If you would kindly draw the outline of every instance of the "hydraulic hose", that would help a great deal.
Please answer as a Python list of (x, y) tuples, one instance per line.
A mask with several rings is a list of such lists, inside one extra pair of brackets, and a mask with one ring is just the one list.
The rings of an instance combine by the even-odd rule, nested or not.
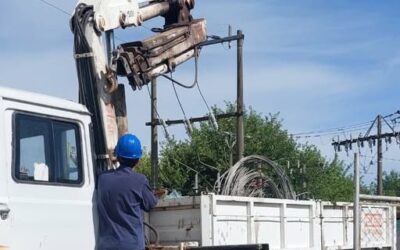
[(154, 232), (155, 238), (155, 244), (158, 245), (159, 243), (159, 234), (157, 230), (152, 226), (148, 223), (144, 222), (144, 225), (148, 227), (150, 230)]

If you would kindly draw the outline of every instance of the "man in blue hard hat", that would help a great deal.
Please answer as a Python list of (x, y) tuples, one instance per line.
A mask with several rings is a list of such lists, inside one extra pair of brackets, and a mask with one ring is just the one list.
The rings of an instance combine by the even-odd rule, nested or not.
[(114, 152), (121, 166), (115, 170), (111, 170), (101, 174), (98, 179), (97, 198), (97, 206), (99, 218), (99, 229), (97, 250), (145, 250), (143, 226), (143, 211), (148, 211), (156, 205), (157, 199), (152, 192), (147, 178), (143, 175), (134, 171), (134, 169), (142, 155), (141, 143), (135, 135), (129, 134), (125, 134), (119, 139)]

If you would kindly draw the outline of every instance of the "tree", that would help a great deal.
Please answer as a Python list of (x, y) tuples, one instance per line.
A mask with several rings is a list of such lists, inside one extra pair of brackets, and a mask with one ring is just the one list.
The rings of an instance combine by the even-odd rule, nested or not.
[(136, 171), (137, 171), (143, 174), (147, 177), (150, 182), (151, 178), (151, 165), (150, 156), (149, 152), (145, 151), (144, 150), (142, 157), (139, 162), (137, 166), (135, 167)]
[[(285, 166), (288, 174), (298, 194), (304, 193), (316, 199), (341, 200), (350, 200), (352, 196), (352, 180), (346, 176), (342, 163), (336, 159), (329, 163), (315, 146), (298, 144), (283, 128), (278, 114), (269, 115), (265, 117), (250, 108), (245, 111), (244, 117), (245, 135), (245, 155), (261, 155), (276, 161)], [(192, 193), (196, 172), (199, 177), (199, 184), (202, 190), (211, 190), (216, 179), (218, 171), (222, 173), (229, 168), (237, 157), (235, 147), (236, 121), (233, 117), (229, 119), (219, 120), (219, 129), (215, 130), (209, 123), (205, 122), (194, 128), (191, 138), (182, 141), (172, 140), (163, 145), (161, 156), (161, 183), (166, 187), (179, 187), (184, 194)], [(228, 102), (225, 111), (215, 108), (216, 113), (223, 113), (232, 112), (235, 106)]]
[[(383, 171), (383, 195), (390, 196), (400, 196), (400, 172), (394, 171), (396, 170), (392, 170), (388, 173)], [(363, 184), (361, 187), (361, 193), (364, 193), (372, 195), (376, 194), (377, 190), (377, 186), (376, 179), (374, 181), (367, 184)]]
[(384, 195), (393, 196), (400, 196), (400, 173), (393, 170), (388, 173), (384, 172), (383, 183), (383, 187)]

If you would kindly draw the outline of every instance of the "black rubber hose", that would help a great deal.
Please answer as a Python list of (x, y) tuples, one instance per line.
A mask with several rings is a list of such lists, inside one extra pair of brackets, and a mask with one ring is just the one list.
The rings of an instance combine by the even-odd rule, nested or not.
[[(158, 245), (159, 243), (159, 235), (157, 230), (152, 226), (148, 223), (144, 222), (144, 225), (148, 227), (150, 230), (154, 232), (155, 238), (155, 244)], [(150, 240), (149, 241), (150, 243)]]

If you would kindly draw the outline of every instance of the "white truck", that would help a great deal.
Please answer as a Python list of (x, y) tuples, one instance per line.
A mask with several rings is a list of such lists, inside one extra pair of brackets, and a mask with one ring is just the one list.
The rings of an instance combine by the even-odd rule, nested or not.
[[(0, 158), (2, 162), (0, 169), (0, 245), (14, 250), (39, 249), (94, 249), (96, 237), (96, 212), (94, 198), (96, 168), (93, 157), (93, 145), (91, 123), (91, 115), (84, 106), (73, 102), (43, 95), (5, 88), (0, 88), (0, 148)], [(200, 246), (269, 243), (271, 249), (302, 249), (306, 250), (329, 249), (352, 249), (352, 213), (351, 204), (332, 204), (320, 202), (221, 196), (215, 195), (204, 195), (197, 197), (184, 197), (179, 199), (160, 201), (157, 208), (148, 215), (148, 221), (158, 230), (160, 243), (167, 245), (176, 245), (181, 242), (197, 242)], [(396, 249), (396, 206), (373, 204), (364, 204), (362, 210), (364, 221), (362, 225), (362, 247), (372, 249), (376, 248)]]
[[(156, 208), (149, 213), (149, 223), (158, 230), (158, 239), (162, 245), (175, 245), (181, 242), (197, 242), (202, 246), (211, 246), (249, 244), (259, 244), (268, 243), (269, 249), (278, 250), (322, 250), (353, 249), (353, 203), (338, 203), (334, 204), (327, 202), (310, 200), (306, 201), (248, 197), (225, 196), (210, 194), (193, 197), (184, 197), (160, 201)], [(396, 206), (383, 203), (366, 202), (361, 204), (361, 249), (396, 249)]]
[(1, 145), (0, 156), (1, 160), (0, 175), (0, 246), (18, 250), (37, 249), (94, 249), (95, 243), (96, 213), (94, 209), (93, 196), (95, 188), (95, 179), (91, 141), (91, 116), (83, 105), (61, 99), (4, 88), (0, 88), (0, 131)]
[[(73, 102), (47, 96), (4, 88), (0, 88), (0, 147), (4, 149), (0, 151), (2, 162), (0, 169), (0, 245), (14, 250), (37, 249), (94, 249), (96, 238), (96, 212), (94, 199), (95, 185), (95, 160), (93, 154), (91, 116), (84, 106)], [(201, 246), (270, 243), (270, 249), (302, 249), (306, 250), (329, 249), (352, 249), (352, 211), (351, 204), (332, 204), (320, 202), (221, 196), (215, 195), (204, 195), (196, 197), (187, 197), (171, 200), (160, 201), (157, 208), (148, 215), (148, 221), (158, 230), (160, 243), (167, 245), (177, 245), (181, 242), (196, 242)], [(364, 204), (362, 210), (364, 221), (362, 225), (362, 246), (366, 249), (396, 249), (396, 210), (394, 206), (378, 204)]]

